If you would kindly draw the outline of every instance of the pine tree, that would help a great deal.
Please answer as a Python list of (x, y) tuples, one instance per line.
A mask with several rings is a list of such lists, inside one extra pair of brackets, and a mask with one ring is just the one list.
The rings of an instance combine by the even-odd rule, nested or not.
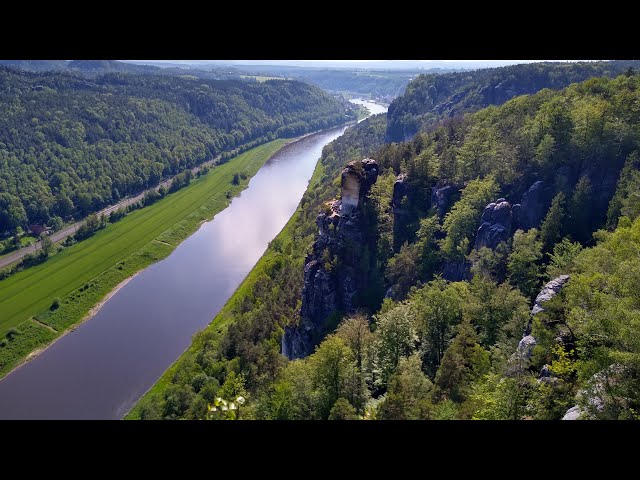
[(591, 207), (592, 199), (592, 188), (590, 180), (586, 176), (582, 176), (575, 187), (569, 206), (569, 223), (570, 232), (574, 240), (585, 242), (589, 239), (591, 232), (592, 211)]
[(465, 320), (458, 327), (458, 333), (444, 354), (442, 361), (435, 378), (435, 384), (442, 396), (459, 403), (465, 400), (469, 393), (472, 382), (488, 372), (490, 366), (489, 353), (479, 345), (477, 335), (473, 326), (469, 321)]
[(553, 245), (559, 241), (562, 237), (564, 232), (564, 223), (565, 211), (564, 207), (565, 201), (565, 196), (563, 192), (559, 192), (554, 198), (540, 229), (541, 238), (543, 245), (543, 250), (546, 252), (551, 251)]

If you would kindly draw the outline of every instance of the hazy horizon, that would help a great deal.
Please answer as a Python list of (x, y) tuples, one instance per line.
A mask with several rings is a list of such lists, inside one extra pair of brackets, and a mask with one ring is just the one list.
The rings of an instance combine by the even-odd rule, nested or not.
[(452, 69), (471, 69), (503, 66), (526, 63), (544, 62), (581, 61), (579, 60), (123, 60), (131, 63), (155, 65), (164, 63), (169, 64), (176, 64), (194, 67), (201, 66), (232, 66), (236, 67), (247, 66), (279, 66), (325, 68), (363, 68), (370, 69), (374, 68), (385, 69), (431, 69), (435, 68)]

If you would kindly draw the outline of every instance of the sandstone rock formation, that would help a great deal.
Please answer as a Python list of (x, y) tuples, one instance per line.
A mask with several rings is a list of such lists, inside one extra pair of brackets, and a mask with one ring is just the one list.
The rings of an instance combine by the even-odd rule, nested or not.
[(482, 222), (476, 234), (475, 249), (479, 249), (483, 247), (487, 247), (493, 250), (497, 247), (500, 242), (508, 240), (511, 235), (512, 217), (511, 204), (503, 198), (499, 198), (495, 203), (491, 203), (486, 206), (481, 219)]
[(551, 204), (553, 197), (553, 189), (543, 181), (537, 181), (524, 193), (520, 203), (514, 205), (512, 210), (514, 223), (514, 231), (517, 229), (528, 230), (532, 228), (539, 228)]
[[(537, 342), (535, 337), (531, 333), (531, 326), (533, 317), (544, 310), (542, 305), (556, 296), (570, 279), (570, 275), (561, 275), (545, 284), (535, 299), (531, 312), (531, 318), (519, 343), (516, 351), (510, 360), (510, 366), (508, 373), (515, 373), (525, 368), (530, 359)], [(550, 375), (545, 375), (544, 366), (540, 375), (544, 377)], [(548, 374), (548, 367), (546, 372)]]
[(447, 185), (442, 187), (432, 187), (431, 205), (436, 208), (437, 214), (442, 219), (452, 204), (457, 193), (459, 193), (459, 188), (454, 185)]
[(310, 354), (327, 332), (327, 322), (332, 316), (354, 312), (357, 307), (354, 296), (366, 284), (368, 271), (363, 271), (361, 257), (368, 241), (364, 236), (365, 225), (361, 214), (363, 202), (371, 186), (376, 182), (379, 168), (377, 161), (370, 159), (365, 159), (359, 162), (352, 162), (343, 169), (341, 179), (341, 199), (327, 203), (325, 212), (319, 214), (316, 220), (318, 231), (312, 250), (305, 260), (303, 290), (299, 324), (295, 326), (286, 326), (282, 342), (282, 354), (291, 359), (302, 358)]

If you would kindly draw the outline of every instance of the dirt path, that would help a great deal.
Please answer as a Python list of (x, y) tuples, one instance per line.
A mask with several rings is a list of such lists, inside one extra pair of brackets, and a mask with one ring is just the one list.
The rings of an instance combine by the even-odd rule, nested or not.
[[(174, 177), (171, 177), (156, 186), (146, 190), (133, 197), (128, 197), (113, 205), (105, 208), (96, 213), (97, 216), (107, 215), (116, 210), (126, 207), (139, 201), (143, 198), (145, 194), (152, 191), (156, 191), (162, 186), (168, 188)], [(4, 257), (0, 258), (0, 269), (20, 261), (27, 254), (34, 252), (41, 247), (41, 242), (39, 241), (34, 244), (24, 247), (9, 254)], [(53, 242), (57, 243), (74, 234), (85, 220), (81, 220), (68, 226), (59, 231), (53, 233), (50, 237)], [(194, 175), (200, 171), (205, 166), (212, 166), (222, 157), (219, 155), (213, 159), (207, 161), (196, 167), (191, 170)], [(315, 131), (294, 138), (288, 139), (285, 145), (295, 142), (301, 139), (319, 132)], [(348, 122), (344, 125), (349, 125), (356, 122)]]
[[(105, 208), (96, 213), (97, 216), (107, 215), (116, 210), (126, 207), (139, 201), (149, 192), (156, 191), (162, 186), (168, 188), (174, 177), (171, 177), (156, 186), (146, 190), (133, 197), (128, 197), (115, 204)], [(34, 252), (41, 247), (41, 240), (36, 243), (22, 248), (4, 257), (0, 258), (0, 268), (5, 267), (17, 262), (29, 253)], [(54, 243), (60, 242), (76, 232), (84, 220), (82, 220), (68, 226), (59, 231), (53, 233), (50, 237)], [(191, 170), (194, 175), (200, 171), (203, 166), (211, 166), (221, 158), (218, 156), (211, 160), (207, 161)]]

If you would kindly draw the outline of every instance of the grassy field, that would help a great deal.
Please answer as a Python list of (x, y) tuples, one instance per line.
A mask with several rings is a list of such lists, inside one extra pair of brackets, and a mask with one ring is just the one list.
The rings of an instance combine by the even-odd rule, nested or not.
[[(201, 222), (211, 218), (231, 203), (226, 194), (235, 195), (246, 187), (250, 179), (271, 156), (284, 145), (285, 140), (277, 140), (248, 151), (213, 169), (207, 174), (193, 181), (190, 186), (169, 195), (153, 205), (134, 212), (120, 221), (105, 228), (92, 237), (64, 250), (46, 262), (18, 273), (0, 283), (0, 377), (4, 375), (28, 353), (46, 344), (83, 318), (91, 308), (119, 283), (137, 271), (166, 256), (196, 229)], [(236, 185), (231, 183), (234, 173), (246, 172), (247, 178)], [(52, 311), (50, 307), (54, 298), (61, 298), (60, 307)]]
[[(135, 420), (140, 419), (140, 415), (143, 405), (155, 396), (163, 395), (165, 389), (170, 385), (170, 381), (180, 363), (193, 361), (193, 357), (202, 349), (202, 343), (205, 336), (201, 333), (215, 331), (220, 332), (236, 319), (233, 314), (234, 306), (253, 291), (256, 282), (261, 275), (269, 271), (273, 262), (277, 259), (278, 254), (270, 246), (214, 319), (203, 331), (198, 334), (194, 335), (192, 343), (188, 349), (169, 367), (151, 388), (136, 404), (124, 418), (126, 420)], [(286, 244), (291, 241), (295, 223), (300, 211), (300, 207), (298, 207), (283, 229), (275, 238), (279, 240), (281, 244)], [(324, 166), (318, 161), (308, 188), (310, 189), (319, 182), (325, 171)]]

